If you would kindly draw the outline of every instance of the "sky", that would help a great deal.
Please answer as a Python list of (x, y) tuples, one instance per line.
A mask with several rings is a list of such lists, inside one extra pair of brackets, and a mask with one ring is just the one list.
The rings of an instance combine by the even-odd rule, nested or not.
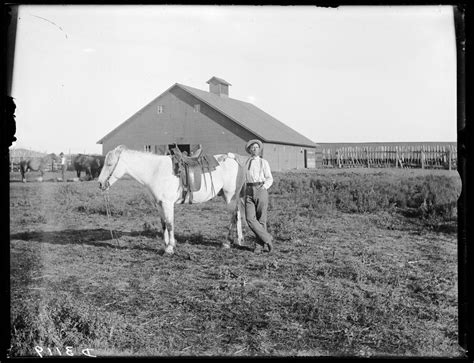
[(224, 79), (231, 84), (228, 96), (253, 104), (315, 142), (379, 142), (456, 141), (456, 47), (452, 6), (360, 6), (332, 8), (305, 6), (65, 5), (19, 5), (12, 91), (16, 103), (17, 141), (13, 147), (22, 147), (43, 152), (102, 153), (102, 146), (96, 142), (174, 84), (179, 83), (208, 91), (207, 80), (214, 76)]

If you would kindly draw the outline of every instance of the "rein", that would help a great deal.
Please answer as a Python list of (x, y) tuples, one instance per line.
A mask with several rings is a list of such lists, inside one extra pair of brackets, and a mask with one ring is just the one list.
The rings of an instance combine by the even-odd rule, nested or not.
[(106, 211), (109, 224), (109, 230), (111, 235), (111, 239), (115, 241), (117, 245), (121, 245), (119, 243), (119, 239), (114, 235), (113, 230), (110, 226), (111, 226), (111, 222), (110, 224), (111, 218), (111, 214), (110, 201), (108, 191), (105, 191), (104, 196), (105, 203), (106, 207)]
[[(109, 224), (109, 230), (111, 235), (111, 239), (115, 241), (117, 245), (120, 245), (119, 242), (118, 238), (114, 235), (113, 230), (110, 226), (111, 226), (111, 212), (109, 195), (107, 190), (105, 190), (104, 197), (106, 209), (107, 216)], [(106, 179), (105, 178), (104, 185), (110, 184), (109, 183), (109, 181), (115, 170), (118, 164), (121, 154), (121, 150), (118, 156), (117, 155), (117, 160), (110, 173)]]

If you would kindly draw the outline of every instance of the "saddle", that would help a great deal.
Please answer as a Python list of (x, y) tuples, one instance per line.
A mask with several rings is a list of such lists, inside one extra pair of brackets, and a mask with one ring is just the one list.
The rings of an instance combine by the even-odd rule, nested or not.
[[(189, 202), (190, 205), (193, 201), (193, 192), (199, 191), (201, 188), (201, 178), (204, 173), (210, 173), (215, 170), (219, 164), (213, 155), (204, 154), (201, 147), (189, 156), (186, 155), (185, 152), (181, 152), (177, 146), (171, 150), (172, 154), (173, 170), (176, 176), (180, 177), (180, 182), (183, 187), (183, 199), (182, 203)], [(212, 176), (211, 178), (211, 184), (212, 182)]]

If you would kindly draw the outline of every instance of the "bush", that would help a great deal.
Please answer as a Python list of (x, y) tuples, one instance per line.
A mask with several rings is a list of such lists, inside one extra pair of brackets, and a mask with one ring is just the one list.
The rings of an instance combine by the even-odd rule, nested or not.
[(296, 203), (301, 207), (316, 210), (323, 210), (334, 209), (349, 213), (371, 213), (397, 210), (402, 211), (411, 210), (413, 216), (429, 219), (437, 218), (443, 220), (452, 220), (456, 218), (457, 200), (460, 193), (461, 187), (458, 177), (451, 174), (441, 175), (433, 175), (407, 176), (402, 173), (396, 174), (385, 174), (380, 172), (375, 174), (343, 173), (334, 178), (327, 174), (319, 174), (309, 173), (305, 174), (299, 173), (275, 173), (274, 182), (271, 192), (276, 195), (293, 195)]

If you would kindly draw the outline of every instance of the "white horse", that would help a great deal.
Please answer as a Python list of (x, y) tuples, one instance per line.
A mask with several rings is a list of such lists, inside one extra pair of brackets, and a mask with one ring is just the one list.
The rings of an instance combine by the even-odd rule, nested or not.
[[(99, 187), (103, 190), (109, 189), (114, 183), (125, 175), (129, 175), (147, 188), (157, 203), (160, 214), (166, 253), (173, 254), (176, 243), (174, 235), (174, 204), (183, 202), (183, 187), (178, 176), (174, 174), (171, 156), (153, 154), (129, 149), (121, 145), (107, 153), (103, 167), (98, 179)], [(241, 246), (244, 240), (242, 232), (241, 215), (242, 201), (240, 195), (244, 182), (244, 171), (235, 159), (229, 157), (225, 154), (220, 155), (214, 155), (219, 164), (213, 172), (202, 174), (200, 191), (193, 192), (193, 203), (203, 203), (221, 194), (228, 205), (232, 200), (236, 200), (236, 206), (233, 210), (227, 240), (223, 242), (222, 247), (230, 249), (230, 241)], [(237, 240), (233, 242), (231, 236), (235, 225), (237, 230)]]

